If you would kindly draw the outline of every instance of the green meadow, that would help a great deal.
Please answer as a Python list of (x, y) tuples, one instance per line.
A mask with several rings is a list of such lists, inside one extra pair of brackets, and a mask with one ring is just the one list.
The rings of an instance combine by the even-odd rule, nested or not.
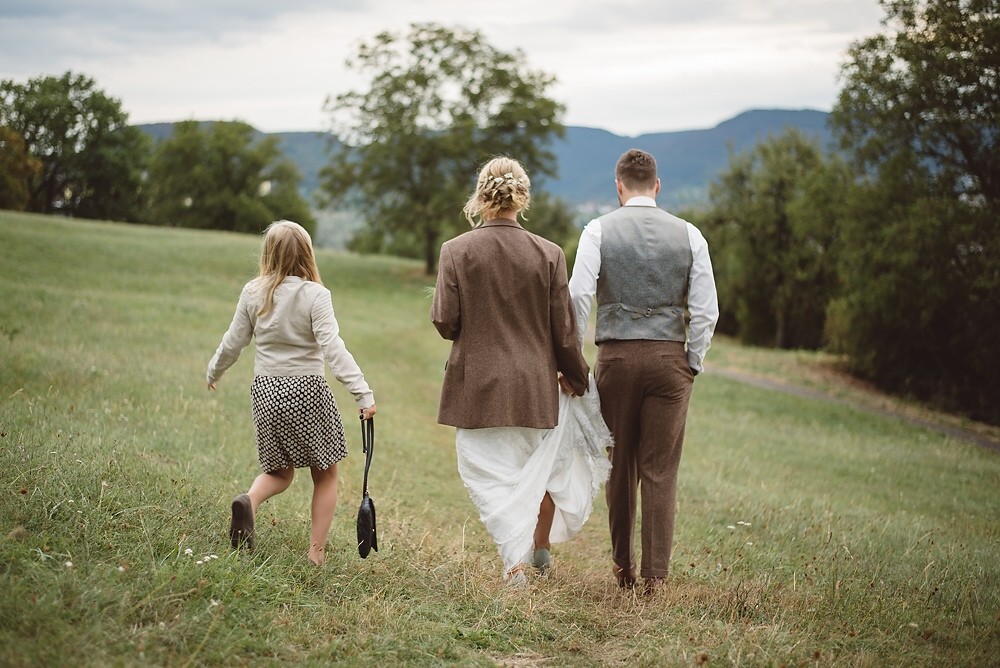
[[(229, 503), (258, 472), (248, 396), (254, 358), (250, 348), (210, 394), (204, 370), (231, 318), (241, 285), (255, 274), (258, 239), (246, 235), (89, 222), (0, 211), (0, 666), (413, 665), (533, 666), (1000, 666), (1000, 453), (844, 403), (752, 386), (712, 372), (712, 364), (819, 387), (821, 356), (747, 349), (720, 339), (708, 357), (708, 373), (696, 380), (681, 471), (676, 546), (669, 585), (653, 597), (617, 590), (611, 574), (604, 499), (598, 497), (591, 519), (575, 541), (554, 546), (554, 570), (521, 590), (503, 586), (499, 559), (456, 472), (452, 429), (436, 425), (437, 398), (448, 347), (429, 323), (428, 277), (417, 262), (322, 251), (317, 258), (347, 343), (372, 383), (379, 409), (370, 490), (378, 509), (380, 551), (360, 560), (354, 534), (363, 467), (358, 421), (346, 418), (351, 455), (341, 466), (341, 495), (324, 567), (307, 562), (311, 480), (301, 471), (290, 489), (260, 509), (255, 551), (235, 554), (227, 543)], [(347, 418), (355, 416), (352, 398), (333, 380), (334, 394)]]

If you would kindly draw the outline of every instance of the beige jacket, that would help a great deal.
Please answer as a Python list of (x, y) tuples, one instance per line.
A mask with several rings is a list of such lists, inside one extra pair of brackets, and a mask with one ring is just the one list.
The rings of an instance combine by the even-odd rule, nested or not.
[(588, 368), (579, 345), (568, 289), (565, 256), (557, 245), (531, 233), (512, 221), (501, 219), (488, 222), (445, 243), (441, 249), (439, 271), (430, 317), (442, 337), (454, 341), (444, 375), (438, 422), (462, 428), (508, 427), (554, 428), (558, 420), (558, 393), (557, 370), (562, 372), (580, 395), (588, 388)]
[(374, 405), (374, 398), (361, 370), (339, 334), (339, 326), (334, 314), (330, 292), (322, 285), (289, 275), (276, 290), (272, 310), (263, 317), (257, 317), (263, 295), (263, 281), (258, 277), (244, 286), (232, 321), (207, 369), (207, 383), (214, 383), (238, 360), (243, 349), (255, 338), (255, 375), (282, 376), (324, 375), (324, 364), (328, 365), (336, 379), (352, 394), (361, 409)]

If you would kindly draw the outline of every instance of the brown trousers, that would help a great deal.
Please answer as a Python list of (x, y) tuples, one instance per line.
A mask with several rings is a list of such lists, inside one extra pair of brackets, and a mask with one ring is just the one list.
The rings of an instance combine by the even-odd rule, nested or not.
[(631, 572), (635, 565), (633, 538), (636, 517), (637, 495), (641, 492), (641, 562), (640, 577), (667, 577), (673, 541), (677, 476), (684, 437), (687, 412), (694, 376), (688, 364), (684, 344), (679, 342), (638, 340), (605, 342), (599, 345), (595, 374), (603, 416), (615, 440), (611, 456), (612, 468), (606, 488), (613, 561), (617, 566)]

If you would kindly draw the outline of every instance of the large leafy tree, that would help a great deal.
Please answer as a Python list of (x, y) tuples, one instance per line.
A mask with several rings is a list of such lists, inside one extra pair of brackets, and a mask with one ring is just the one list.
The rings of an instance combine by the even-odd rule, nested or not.
[(27, 210), (44, 213), (60, 212), (73, 216), (135, 221), (142, 215), (142, 176), (149, 157), (149, 140), (143, 133), (127, 124), (127, 116), (118, 100), (98, 89), (92, 78), (67, 72), (60, 77), (46, 76), (20, 83), (10, 80), (0, 81), (0, 123), (20, 136), (29, 155), (39, 162), (41, 169), (21, 170), (28, 196)]
[(854, 44), (843, 72), (844, 85), (833, 114), (834, 128), (862, 174), (844, 228), (843, 265), (844, 297), (834, 308), (838, 344), (849, 356), (855, 370), (890, 389), (909, 393), (1000, 422), (1000, 391), (994, 377), (1000, 358), (994, 330), (1000, 319), (1000, 12), (997, 0), (881, 0), (886, 14), (881, 33)]
[(155, 224), (259, 233), (276, 218), (294, 220), (311, 231), (315, 230), (315, 220), (308, 205), (297, 192), (300, 176), (294, 165), (284, 157), (275, 137), (263, 137), (251, 126), (240, 121), (205, 123), (186, 121), (176, 124), (171, 135), (157, 146), (149, 172), (150, 209), (149, 221)]
[(926, 167), (933, 169), (935, 182), (956, 197), (995, 203), (1000, 201), (1000, 4), (995, 0), (879, 0), (887, 15), (883, 20), (884, 31), (852, 45), (842, 73), (844, 84), (832, 120), (844, 146), (851, 149), (861, 165), (872, 169), (902, 154), (912, 153)]
[(836, 290), (837, 202), (836, 194), (847, 181), (846, 166), (834, 158), (827, 158), (820, 147), (793, 128), (760, 143), (749, 151), (731, 156), (729, 166), (710, 187), (711, 206), (700, 221), (713, 247), (713, 257), (724, 311), (721, 329), (737, 335), (747, 343), (788, 348), (817, 348), (823, 343), (825, 311)]
[(41, 171), (41, 162), (28, 153), (22, 137), (9, 127), (0, 127), (0, 209), (24, 210), (29, 202), (29, 185)]
[(562, 106), (546, 95), (555, 78), (528, 68), (521, 51), (507, 52), (488, 44), (480, 32), (446, 28), (431, 24), (413, 24), (406, 36), (385, 31), (361, 47), (347, 65), (371, 77), (367, 89), (347, 92), (326, 101), (332, 130), (342, 142), (323, 174), (323, 187), (332, 202), (348, 203), (362, 213), (367, 224), (356, 242), (363, 248), (423, 258), (429, 273), (434, 272), (440, 243), (463, 228), (462, 205), (474, 187), (477, 170), (491, 155), (508, 154), (522, 162), (534, 182), (556, 171), (555, 157), (546, 146), (553, 137), (562, 135)]

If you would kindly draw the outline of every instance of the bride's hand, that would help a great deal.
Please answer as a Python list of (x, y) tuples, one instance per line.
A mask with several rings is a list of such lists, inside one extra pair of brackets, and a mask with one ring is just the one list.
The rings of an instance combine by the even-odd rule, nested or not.
[(562, 391), (570, 396), (574, 397), (578, 396), (572, 386), (569, 382), (560, 371), (558, 374), (558, 380)]

